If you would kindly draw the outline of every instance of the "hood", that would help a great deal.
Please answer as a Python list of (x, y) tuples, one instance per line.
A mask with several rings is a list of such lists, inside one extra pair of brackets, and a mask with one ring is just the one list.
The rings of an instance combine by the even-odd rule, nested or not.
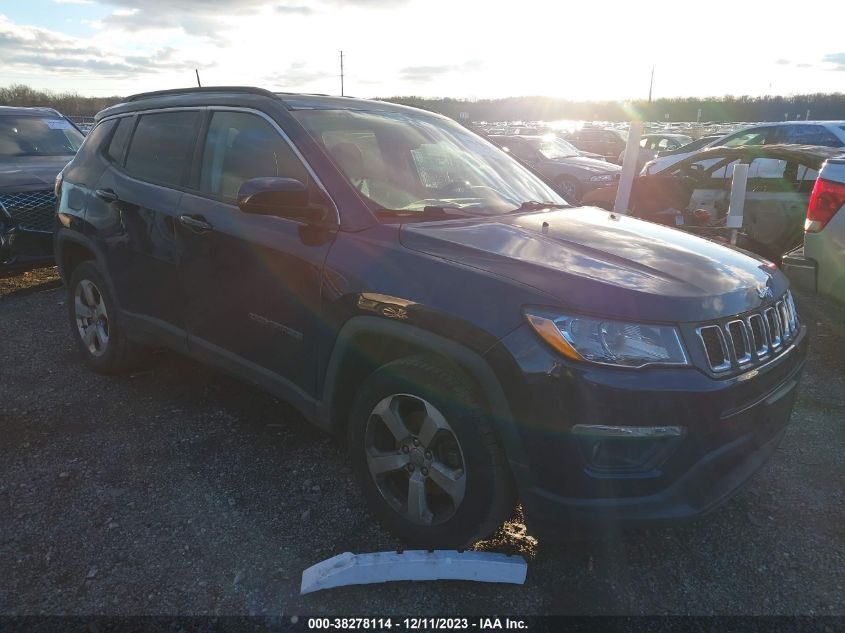
[(585, 171), (605, 174), (621, 172), (621, 166), (610, 163), (583, 156), (572, 156), (564, 158), (551, 159), (550, 162), (578, 167)]
[(7, 192), (19, 189), (28, 190), (53, 187), (56, 176), (74, 156), (36, 156), (34, 157), (15, 157), (0, 161), (0, 192)]
[(787, 281), (772, 263), (676, 229), (606, 212), (596, 208), (577, 208), (475, 219), (404, 225), (399, 236), (404, 247), (472, 266), (535, 288), (549, 297), (547, 304), (599, 316), (665, 322), (696, 322), (744, 312), (772, 301), (759, 298), (768, 285), (776, 298), (786, 291)]

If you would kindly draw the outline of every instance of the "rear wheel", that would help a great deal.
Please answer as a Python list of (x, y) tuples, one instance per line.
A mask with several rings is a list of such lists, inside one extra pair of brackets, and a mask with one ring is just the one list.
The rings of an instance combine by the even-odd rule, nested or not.
[(143, 349), (128, 339), (119, 322), (115, 306), (110, 296), (104, 279), (92, 261), (87, 261), (78, 265), (72, 274), (67, 290), (67, 303), (71, 328), (78, 347), (86, 364), (96, 371), (103, 373), (118, 373), (134, 366), (141, 358)]
[(504, 456), (484, 411), (483, 403), (470, 382), (460, 371), (445, 364), (435, 357), (422, 355), (395, 361), (380, 368), (365, 381), (354, 404), (348, 431), (350, 458), (369, 508), (390, 530), (408, 544), (430, 548), (439, 547), (462, 548), (490, 534), (510, 515), (515, 503), (514, 491)]

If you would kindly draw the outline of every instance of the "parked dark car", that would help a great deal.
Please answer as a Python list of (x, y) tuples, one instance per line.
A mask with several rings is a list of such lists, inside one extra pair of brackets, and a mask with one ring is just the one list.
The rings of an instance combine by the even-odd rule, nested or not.
[[(639, 143), (640, 147), (637, 158), (637, 174), (641, 171), (646, 162), (653, 160), (656, 156), (661, 155), (665, 152), (680, 151), (683, 147), (692, 143), (693, 139), (686, 135), (674, 133), (651, 133), (642, 136)], [(621, 165), (624, 159), (625, 149), (617, 157), (617, 163)]]
[(597, 160), (581, 156), (576, 148), (565, 141), (556, 137), (538, 136), (489, 136), (490, 140), (524, 162), (553, 184), (572, 202), (578, 202), (585, 193), (617, 181), (622, 167), (602, 160)]
[(53, 256), (52, 239), (56, 213), (54, 186), (56, 176), (72, 157), (82, 143), (83, 135), (71, 122), (56, 111), (48, 108), (20, 108), (0, 106), (0, 273), (50, 262)]
[[(729, 230), (710, 230), (725, 226), (734, 166), (740, 163), (749, 164), (749, 169), (743, 217), (743, 247), (778, 263), (782, 255), (800, 244), (804, 236), (804, 221), (810, 196), (821, 166), (829, 158), (843, 154), (843, 150), (838, 148), (790, 145), (768, 145), (731, 148), (720, 147), (703, 150), (652, 175), (642, 175), (635, 179), (629, 206), (634, 217), (728, 239)], [(583, 203), (611, 209), (616, 198), (616, 185), (605, 190), (595, 191), (584, 197)]]
[(566, 134), (564, 138), (580, 150), (600, 155), (610, 162), (618, 162), (620, 155), (624, 152), (628, 139), (627, 131), (594, 127), (584, 127)]
[(570, 208), (550, 186), (494, 145), (444, 116), (387, 103), (326, 96), (279, 94), (251, 88), (198, 88), (138, 95), (102, 112), (80, 153), (63, 171), (55, 252), (66, 288), (70, 326), (80, 353), (90, 368), (107, 374), (127, 370), (149, 345), (174, 349), (260, 386), (289, 401), (312, 422), (344, 438), (364, 498), (375, 515), (406, 542), (427, 547), (462, 547), (492, 532), (521, 500), (528, 529), (540, 537), (557, 536), (571, 524), (614, 525), (691, 517), (710, 510), (729, 496), (768, 459), (785, 432), (806, 354), (806, 328), (799, 323), (786, 278), (765, 261), (676, 230), (597, 209)]

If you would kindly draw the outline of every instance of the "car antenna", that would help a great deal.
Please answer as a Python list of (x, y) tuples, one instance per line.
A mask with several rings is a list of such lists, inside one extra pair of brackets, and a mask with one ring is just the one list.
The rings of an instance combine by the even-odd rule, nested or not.
[(195, 71), (197, 82), (198, 87), (202, 87), (201, 85), (198, 69), (195, 69)]

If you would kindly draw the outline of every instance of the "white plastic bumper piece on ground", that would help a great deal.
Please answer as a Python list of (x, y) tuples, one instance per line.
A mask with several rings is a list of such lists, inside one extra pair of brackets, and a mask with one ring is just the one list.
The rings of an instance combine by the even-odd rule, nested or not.
[(469, 551), (439, 550), (432, 551), (414, 550), (401, 553), (393, 552), (381, 552), (362, 554), (343, 553), (309, 567), (302, 573), (301, 594), (340, 586), (381, 583), (396, 581), (456, 580), (498, 583), (523, 584), (527, 574), (527, 562), (521, 557), (495, 553)]

